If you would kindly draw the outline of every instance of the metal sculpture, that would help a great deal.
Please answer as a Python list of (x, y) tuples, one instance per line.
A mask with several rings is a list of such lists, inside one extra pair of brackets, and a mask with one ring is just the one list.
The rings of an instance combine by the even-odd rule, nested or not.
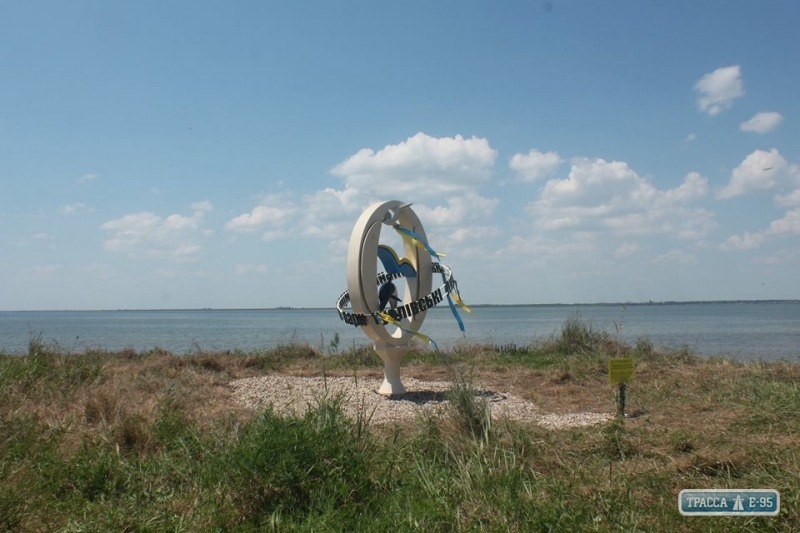
[[(341, 295), (337, 301), (339, 316), (344, 322), (361, 328), (372, 341), (376, 352), (384, 363), (384, 380), (378, 392), (388, 396), (405, 394), (405, 390), (400, 377), (400, 360), (410, 350), (412, 338), (418, 338), (438, 348), (433, 340), (419, 331), (425, 319), (426, 311), (446, 299), (463, 332), (464, 325), (455, 308), (454, 301), (469, 313), (469, 308), (462, 301), (450, 269), (437, 261), (441, 256), (430, 247), (422, 224), (410, 205), (395, 200), (375, 203), (366, 209), (357, 221), (351, 235), (347, 260), (347, 276), (348, 290)], [(381, 231), (388, 227), (397, 232), (403, 240), (403, 256), (399, 257), (395, 250), (380, 242)], [(433, 274), (441, 274), (443, 285), (432, 291)], [(395, 280), (405, 278), (404, 294), (399, 295)], [(382, 273), (377, 270), (378, 259), (383, 267)], [(394, 331), (388, 331), (387, 326), (393, 327)]]

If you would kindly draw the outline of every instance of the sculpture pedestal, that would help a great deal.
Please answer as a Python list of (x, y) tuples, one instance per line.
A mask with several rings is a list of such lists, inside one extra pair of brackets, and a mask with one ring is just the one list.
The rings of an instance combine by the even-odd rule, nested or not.
[(403, 395), (406, 391), (400, 377), (400, 362), (404, 355), (408, 352), (409, 346), (381, 346), (375, 345), (374, 350), (384, 362), (384, 381), (378, 391), (379, 394), (386, 396)]

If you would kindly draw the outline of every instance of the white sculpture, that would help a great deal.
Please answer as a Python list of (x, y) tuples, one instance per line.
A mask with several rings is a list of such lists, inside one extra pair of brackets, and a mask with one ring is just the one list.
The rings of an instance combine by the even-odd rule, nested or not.
[[(456, 284), (448, 267), (432, 260), (432, 254), (439, 257), (428, 245), (423, 226), (410, 206), (399, 201), (387, 201), (373, 204), (364, 211), (356, 223), (350, 238), (347, 265), (348, 291), (342, 294), (337, 302), (337, 309), (342, 320), (354, 326), (360, 326), (373, 342), (375, 351), (384, 362), (384, 381), (378, 392), (387, 396), (405, 394), (405, 389), (400, 378), (400, 360), (408, 352), (412, 337), (421, 338), (434, 345), (433, 341), (418, 332), (426, 316), (426, 311), (446, 298), (463, 332), (463, 325), (453, 305), (452, 298), (469, 312), (469, 308), (461, 301)], [(398, 257), (393, 249), (379, 242), (382, 229), (395, 229), (403, 238), (403, 258)], [(432, 292), (432, 278), (434, 273), (441, 274), (444, 284)], [(405, 289), (402, 296), (398, 295), (394, 280), (405, 278)], [(378, 258), (382, 263), (385, 271), (378, 273), (377, 266)], [(387, 324), (396, 327), (391, 334), (387, 329)], [(343, 310), (349, 304), (353, 312)]]

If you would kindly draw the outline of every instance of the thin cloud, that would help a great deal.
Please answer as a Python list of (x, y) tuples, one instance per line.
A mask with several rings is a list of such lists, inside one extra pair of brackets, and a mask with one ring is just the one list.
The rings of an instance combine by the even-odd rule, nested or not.
[(672, 250), (656, 257), (651, 260), (654, 263), (669, 263), (688, 264), (695, 261), (695, 256), (684, 251), (680, 250)]
[(780, 206), (800, 206), (800, 189), (796, 189), (790, 193), (783, 195), (776, 195), (774, 198), (776, 204)]
[(697, 106), (700, 111), (707, 113), (711, 116), (715, 116), (732, 106), (733, 100), (745, 94), (741, 77), (741, 69), (739, 65), (719, 68), (712, 72), (705, 75), (695, 84), (694, 88), (700, 95), (697, 100)]
[(745, 232), (741, 235), (732, 235), (719, 247), (724, 250), (747, 250), (757, 248), (768, 239), (778, 237), (790, 235), (800, 235), (800, 208), (796, 208), (786, 212), (783, 218), (772, 221), (768, 227), (754, 232)]
[(263, 264), (236, 264), (234, 270), (234, 274), (238, 276), (249, 275), (265, 275), (268, 271), (268, 267)]
[(225, 229), (232, 232), (247, 233), (257, 231), (264, 227), (279, 228), (284, 226), (299, 209), (293, 204), (284, 204), (282, 205), (259, 205), (255, 207), (248, 213), (244, 213), (235, 217), (226, 223)]
[(758, 113), (750, 119), (740, 124), (740, 130), (744, 132), (753, 132), (763, 134), (773, 130), (778, 126), (783, 119), (783, 116), (777, 112), (762, 112)]
[(618, 258), (627, 257), (632, 255), (636, 253), (640, 248), (638, 244), (630, 242), (625, 242), (616, 249), (614, 255)]
[(73, 216), (82, 214), (86, 213), (90, 213), (95, 210), (83, 203), (74, 203), (72, 204), (68, 204), (60, 208), (59, 208), (58, 212), (63, 215), (68, 216)]
[(76, 180), (78, 184), (86, 184), (90, 182), (100, 178), (100, 174), (89, 173), (81, 176)]

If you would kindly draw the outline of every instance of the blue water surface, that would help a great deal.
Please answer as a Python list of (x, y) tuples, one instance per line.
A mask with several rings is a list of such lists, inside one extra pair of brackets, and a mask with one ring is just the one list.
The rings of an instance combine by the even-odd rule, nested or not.
[[(447, 306), (430, 309), (421, 330), (445, 349), (463, 343), (513, 344), (523, 346), (555, 336), (569, 317), (577, 317), (634, 345), (640, 337), (648, 338), (655, 346), (674, 347), (687, 346), (699, 355), (717, 355), (743, 360), (800, 360), (800, 304), (788, 302), (726, 303), (650, 305), (500, 306), (476, 307), (471, 314), (461, 313), (467, 332), (461, 333)], [(339, 335), (339, 349), (369, 344), (361, 329), (343, 323), (334, 309), (265, 309), (261, 310), (165, 310), (0, 312), (0, 351), (12, 354), (26, 353), (30, 339), (40, 336), (43, 341), (56, 344), (69, 353), (90, 349), (146, 351), (157, 347), (179, 354), (208, 350), (257, 350), (289, 343), (307, 343), (327, 350), (335, 334)]]

